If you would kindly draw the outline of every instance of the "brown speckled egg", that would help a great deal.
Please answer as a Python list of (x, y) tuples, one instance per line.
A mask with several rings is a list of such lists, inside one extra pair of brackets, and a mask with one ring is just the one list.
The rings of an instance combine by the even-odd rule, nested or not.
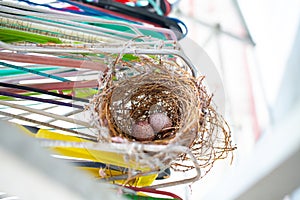
[(157, 133), (162, 130), (162, 129), (171, 127), (172, 125), (172, 123), (170, 119), (166, 114), (162, 113), (153, 113), (155, 114), (151, 114), (149, 118), (150, 125), (151, 125), (155, 133)]
[(138, 121), (140, 122), (136, 122), (132, 127), (132, 131), (131, 134), (136, 140), (141, 141), (149, 141), (153, 140), (155, 136), (154, 131), (150, 124), (146, 121)]

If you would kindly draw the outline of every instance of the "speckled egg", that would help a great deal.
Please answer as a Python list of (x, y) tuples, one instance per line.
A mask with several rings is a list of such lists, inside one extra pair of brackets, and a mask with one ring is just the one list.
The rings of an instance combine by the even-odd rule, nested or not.
[(170, 119), (166, 114), (162, 113), (153, 113), (155, 114), (151, 114), (149, 118), (149, 122), (153, 129), (155, 133), (157, 133), (161, 131), (163, 129), (168, 128), (172, 126), (172, 123)]
[(154, 131), (152, 127), (148, 122), (149, 121), (139, 121), (134, 124), (133, 123), (131, 135), (137, 140), (140, 141), (150, 141), (154, 139), (155, 135)]

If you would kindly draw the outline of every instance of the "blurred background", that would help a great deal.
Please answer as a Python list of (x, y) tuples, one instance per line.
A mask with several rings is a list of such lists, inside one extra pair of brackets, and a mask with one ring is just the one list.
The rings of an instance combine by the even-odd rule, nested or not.
[(300, 181), (299, 171), (300, 167), (300, 137), (299, 124), (300, 120), (299, 99), (300, 92), (298, 75), (300, 74), (300, 1), (296, 0), (283, 1), (279, 0), (272, 1), (268, 0), (259, 1), (233, 0), (187, 0), (178, 2), (177, 8), (173, 14), (186, 23), (189, 31), (187, 36), (204, 49), (215, 64), (223, 83), (225, 94), (225, 117), (231, 126), (234, 142), (237, 146), (232, 165), (216, 163), (211, 173), (191, 187), (192, 199), (300, 199), (299, 191)]
[[(181, 42), (188, 56), (193, 57), (203, 49), (214, 64), (213, 69), (208, 69), (200, 65), (200, 73), (210, 78), (210, 85), (222, 84), (213, 88), (211, 92), (216, 94), (218, 105), (231, 128), (233, 144), (237, 147), (232, 160), (228, 159), (223, 162), (217, 161), (209, 174), (202, 179), (190, 185), (172, 187), (166, 189), (182, 196), (185, 200), (248, 199), (296, 200), (300, 199), (300, 82), (300, 74), (300, 0), (254, 0), (250, 1), (242, 0), (169, 0), (174, 6), (169, 16), (182, 20), (188, 28), (187, 36)], [(211, 70), (215, 76), (209, 77)], [(0, 193), (0, 198), (4, 193)]]

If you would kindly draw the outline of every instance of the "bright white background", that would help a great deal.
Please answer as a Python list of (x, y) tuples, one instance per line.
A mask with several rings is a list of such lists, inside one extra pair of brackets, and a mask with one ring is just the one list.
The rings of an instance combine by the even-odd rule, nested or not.
[[(300, 0), (275, 0), (251, 1), (241, 0), (237, 1), (231, 0), (187, 0), (180, 2), (178, 11), (173, 14), (184, 21), (189, 29), (188, 37), (194, 41), (205, 50), (214, 63), (222, 79), (225, 93), (225, 116), (232, 129), (233, 139), (238, 148), (235, 153), (234, 164), (230, 166), (228, 161), (219, 161), (207, 176), (187, 189), (186, 199), (231, 199), (255, 185), (254, 183), (262, 179), (289, 157), (290, 153), (297, 150), (300, 146), (299, 138), (293, 128), (290, 133), (284, 133), (283, 122), (293, 127), (291, 111), (296, 110), (299, 99), (299, 82), (296, 77), (300, 66), (299, 56), (300, 14)], [(277, 155), (270, 155), (273, 150), (279, 149)], [(266, 186), (270, 194), (274, 189), (270, 186)], [(247, 28), (255, 45), (248, 38)], [(279, 140), (286, 144), (277, 147)], [(293, 189), (299, 187), (300, 185), (294, 185)], [(292, 191), (286, 191), (287, 196)], [(279, 200), (284, 198), (276, 196)], [(285, 196), (286, 200), (291, 197)]]

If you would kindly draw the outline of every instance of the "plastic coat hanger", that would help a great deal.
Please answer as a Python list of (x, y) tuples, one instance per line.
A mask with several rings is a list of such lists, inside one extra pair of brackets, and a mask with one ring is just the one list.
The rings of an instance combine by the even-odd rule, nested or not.
[(176, 35), (178, 40), (182, 39), (187, 33), (187, 28), (183, 22), (177, 19), (170, 18), (163, 16), (158, 15), (154, 13), (149, 12), (145, 12), (145, 10), (141, 8), (136, 7), (132, 7), (116, 2), (109, 0), (98, 1), (97, 3), (87, 3), (94, 6), (95, 6), (99, 7), (97, 8), (90, 6), (84, 6), (88, 4), (77, 3), (66, 0), (63, 1), (77, 6), (83, 6), (87, 7), (91, 9), (96, 9), (102, 12), (107, 12), (105, 13), (116, 15), (125, 19), (148, 23), (159, 27), (167, 28), (173, 31)]
[[(139, 35), (149, 35), (161, 39), (168, 39), (177, 40), (177, 39), (173, 31), (165, 28), (151, 27), (140, 25), (130, 22), (130, 23), (122, 21), (114, 20), (110, 20), (104, 19), (100, 17), (94, 17), (86, 15), (77, 14), (66, 12), (50, 9), (47, 7), (39, 7), (27, 5), (25, 4), (21, 6), (15, 2), (10, 2), (4, 1), (0, 3), (2, 12), (14, 14), (18, 12), (18, 15), (29, 16), (32, 18), (30, 19), (26, 19), (32, 21), (40, 18), (48, 19), (60, 22), (67, 20), (71, 25), (80, 27), (84, 28), (89, 27), (90, 29), (97, 30), (99, 35), (102, 31), (104, 36), (106, 32), (113, 36), (119, 36), (119, 39), (124, 40), (125, 38), (129, 39), (135, 37)], [(34, 19), (31, 17), (37, 17)], [(94, 26), (88, 26), (92, 24)], [(15, 19), (15, 17), (12, 18)]]

